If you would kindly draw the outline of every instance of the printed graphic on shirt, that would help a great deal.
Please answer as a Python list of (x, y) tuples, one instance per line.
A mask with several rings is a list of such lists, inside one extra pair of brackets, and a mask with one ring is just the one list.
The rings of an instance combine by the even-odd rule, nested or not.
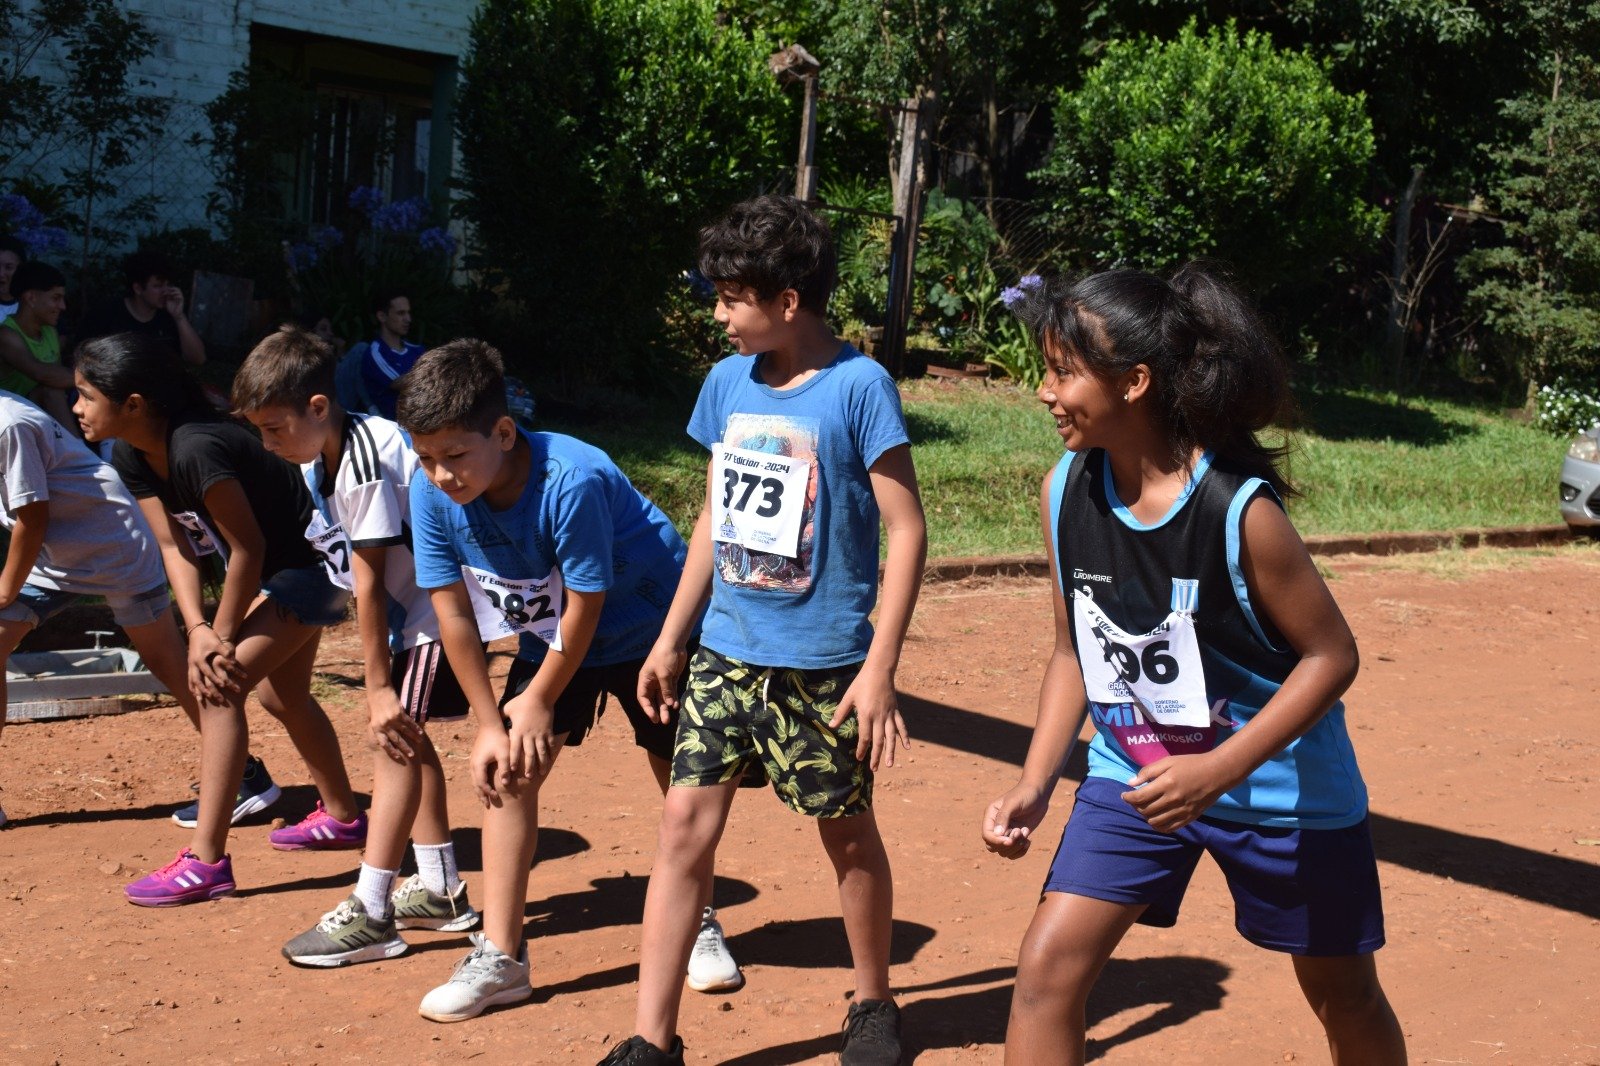
[(510, 579), (464, 564), (462, 569), (482, 641), (487, 642), (525, 632), (535, 636), (557, 651), (562, 650), (560, 627), (563, 587), (560, 571), (554, 569), (543, 579)]
[[(723, 580), (732, 586), (796, 593), (805, 592), (811, 587), (815, 507), (818, 479), (816, 455), (821, 424), (814, 418), (736, 413), (730, 416), (722, 440), (713, 451), (714, 475), (712, 511), (716, 566)], [(748, 463), (761, 462), (760, 468), (720, 461), (724, 454), (744, 457)], [(772, 536), (771, 551), (752, 546), (764, 536)], [(783, 536), (794, 536), (792, 551)], [(766, 470), (768, 463), (782, 470)]]
[[(1170, 614), (1156, 628), (1144, 634), (1129, 634), (1109, 618), (1094, 600), (1092, 588), (1086, 583), (1073, 591), (1073, 618), (1081, 668), (1092, 714), (1098, 727), (1108, 732), (1135, 765), (1147, 765), (1170, 755), (1208, 752), (1216, 743), (1217, 726), (1207, 694), (1194, 615), (1198, 602), (1198, 581), (1173, 578)], [(1219, 714), (1227, 706), (1224, 699), (1215, 710)]]
[(194, 511), (170, 512), (183, 530), (188, 540), (194, 557), (198, 559), (220, 552), (226, 562), (227, 555), (222, 539), (216, 535), (204, 518)]

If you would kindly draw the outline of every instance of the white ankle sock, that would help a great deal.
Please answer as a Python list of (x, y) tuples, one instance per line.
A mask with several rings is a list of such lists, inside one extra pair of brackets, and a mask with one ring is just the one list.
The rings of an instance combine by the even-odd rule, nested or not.
[(392, 914), (392, 907), (390, 896), (397, 871), (376, 869), (362, 862), (360, 869), (355, 895), (360, 899), (368, 915), (378, 919), (386, 919)]
[(433, 845), (414, 843), (413, 848), (417, 861), (419, 874), (428, 889), (438, 895), (448, 896), (454, 893), (461, 881), (457, 867), (453, 843)]

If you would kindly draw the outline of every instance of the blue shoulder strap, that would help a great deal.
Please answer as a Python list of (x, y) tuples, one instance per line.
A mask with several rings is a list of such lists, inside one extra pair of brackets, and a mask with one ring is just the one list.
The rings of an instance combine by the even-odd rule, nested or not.
[(1049, 490), (1049, 525), (1052, 553), (1057, 565), (1059, 581), (1064, 595), (1068, 586), (1064, 573), (1061, 569), (1060, 532), (1060, 512), (1069, 476), (1071, 466), (1076, 456), (1074, 452), (1067, 450), (1052, 472)]

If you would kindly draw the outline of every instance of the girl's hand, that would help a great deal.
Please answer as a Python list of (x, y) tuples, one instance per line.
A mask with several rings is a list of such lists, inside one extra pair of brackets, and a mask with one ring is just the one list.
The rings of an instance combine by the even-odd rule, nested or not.
[(1237, 783), (1220, 765), (1212, 753), (1170, 756), (1144, 767), (1129, 783), (1133, 790), (1122, 794), (1122, 799), (1130, 804), (1156, 830), (1171, 834), (1196, 820), (1225, 792)]
[(868, 762), (874, 772), (881, 766), (894, 767), (895, 744), (908, 750), (910, 745), (906, 727), (897, 705), (897, 699), (891, 673), (863, 670), (858, 674), (841, 699), (828, 727), (837, 731), (853, 712), (857, 719), (856, 759)]
[(1017, 859), (1026, 854), (1031, 845), (1031, 833), (1042, 821), (1048, 809), (1049, 797), (1043, 790), (1024, 784), (1019, 784), (989, 805), (982, 828), (982, 836), (989, 851), (1010, 859)]
[(391, 686), (368, 687), (367, 698), (369, 710), (369, 735), (377, 748), (397, 763), (404, 765), (415, 756), (416, 747), (420, 745), (423, 733), (422, 728), (401, 708), (397, 694)]
[(196, 698), (202, 702), (219, 703), (224, 701), (227, 693), (237, 691), (238, 686), (233, 677), (244, 675), (234, 655), (232, 645), (222, 640), (208, 624), (197, 624), (189, 630), (187, 656), (189, 685)]

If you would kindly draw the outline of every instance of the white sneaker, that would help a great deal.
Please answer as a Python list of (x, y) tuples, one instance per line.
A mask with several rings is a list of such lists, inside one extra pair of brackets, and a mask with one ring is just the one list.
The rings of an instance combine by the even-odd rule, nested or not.
[(472, 952), (457, 965), (448, 982), (430, 991), (420, 1003), (419, 1012), (423, 1017), (439, 1022), (457, 1022), (475, 1017), (491, 1006), (514, 1003), (530, 998), (532, 994), (525, 941), (519, 959), (514, 959), (496, 947), (482, 934), (472, 934), (470, 938), (474, 944)]
[(702, 992), (732, 991), (742, 986), (744, 978), (728, 947), (714, 908), (707, 906), (703, 910), (702, 923), (687, 968), (687, 984), (691, 989)]

